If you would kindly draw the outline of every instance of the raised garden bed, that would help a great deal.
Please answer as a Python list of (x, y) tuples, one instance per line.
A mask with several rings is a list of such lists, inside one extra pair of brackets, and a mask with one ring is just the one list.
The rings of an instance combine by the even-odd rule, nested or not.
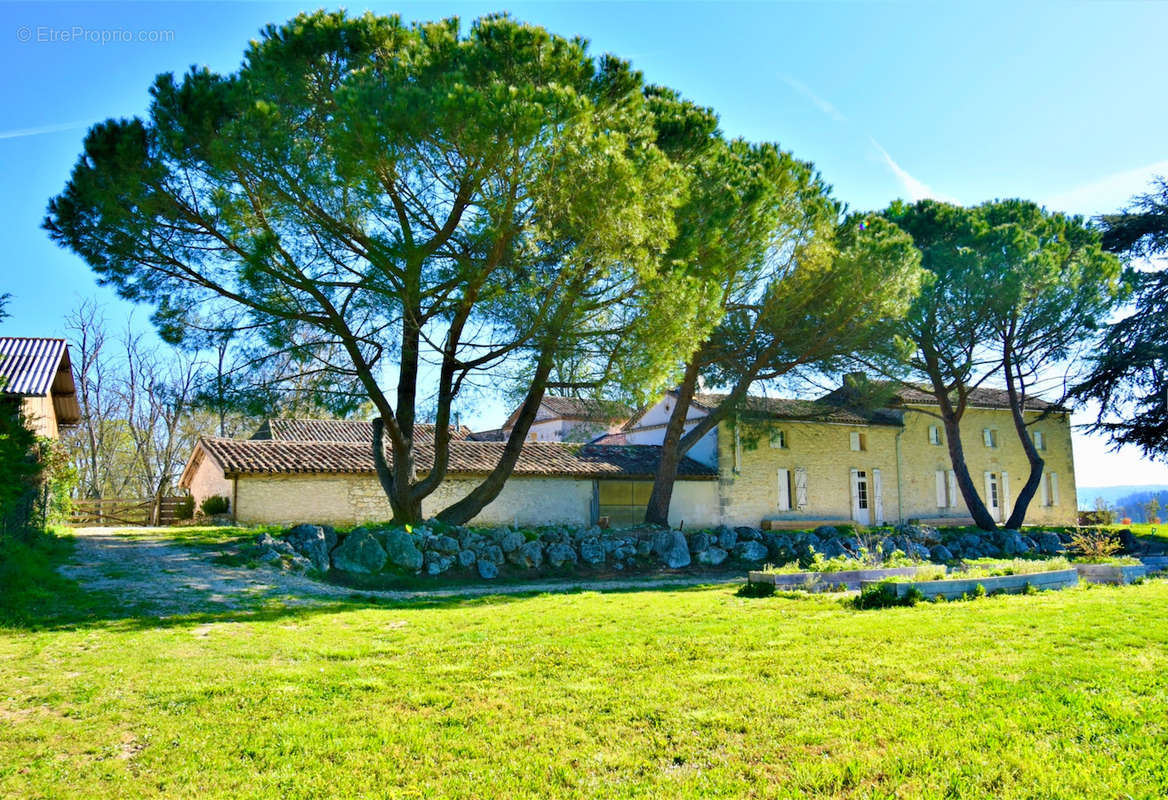
[(1144, 556), (1139, 559), (1149, 572), (1168, 570), (1168, 556)]
[(1090, 583), (1113, 584), (1120, 585), (1129, 584), (1146, 576), (1148, 569), (1145, 565), (1087, 564), (1076, 564), (1075, 567), (1078, 572), (1080, 579)]
[[(887, 582), (896, 597), (903, 597), (915, 588), (923, 594), (926, 600), (931, 600), (939, 595), (948, 600), (975, 594), (980, 583), (987, 594), (1001, 593), (1014, 594), (1026, 592), (1028, 587), (1041, 591), (1062, 589), (1077, 585), (1079, 578), (1078, 570), (1072, 569), (986, 577), (975, 577), (925, 581)], [(878, 580), (863, 580), (860, 589), (882, 582)]]
[(910, 566), (906, 567), (861, 569), (829, 572), (809, 572), (779, 573), (756, 571), (749, 572), (748, 578), (751, 583), (773, 584), (778, 590), (803, 590), (815, 592), (836, 589), (842, 585), (848, 589), (859, 589), (862, 582), (869, 581), (875, 582), (892, 577), (915, 577), (920, 567)]

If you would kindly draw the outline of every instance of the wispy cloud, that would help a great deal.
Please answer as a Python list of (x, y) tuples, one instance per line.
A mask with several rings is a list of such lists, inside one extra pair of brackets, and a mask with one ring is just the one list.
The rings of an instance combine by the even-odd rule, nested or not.
[(62, 123), (37, 127), (0, 131), (0, 139), (8, 139), (25, 137), (65, 131), (80, 128), (89, 124), (89, 121), (74, 121), (72, 122)]
[(955, 198), (937, 191), (911, 174), (897, 163), (885, 149), (874, 139), (869, 136), (869, 140), (881, 155), (885, 163), (896, 177), (910, 200), (914, 202), (924, 199), (932, 199), (952, 203), (958, 202)]
[(1054, 210), (1087, 215), (1093, 215), (1117, 211), (1126, 206), (1134, 195), (1145, 193), (1151, 190), (1151, 181), (1156, 176), (1168, 176), (1168, 161), (1160, 161), (1140, 167), (1110, 174), (1078, 185), (1045, 199), (1045, 205)]
[(805, 84), (789, 75), (780, 75), (781, 79), (791, 88), (809, 100), (825, 114), (838, 122), (846, 122), (847, 118), (831, 103), (817, 94)]

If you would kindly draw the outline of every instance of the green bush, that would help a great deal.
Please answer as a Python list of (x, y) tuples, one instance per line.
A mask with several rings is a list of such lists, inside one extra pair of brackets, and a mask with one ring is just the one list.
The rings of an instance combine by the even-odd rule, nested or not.
[(749, 581), (740, 587), (736, 593), (739, 597), (759, 598), (773, 596), (775, 593), (775, 584), (766, 582), (757, 583)]
[(175, 518), (178, 520), (189, 520), (193, 518), (195, 505), (193, 496), (188, 495), (181, 498), (175, 506)]
[(200, 505), (200, 510), (203, 515), (210, 516), (227, 513), (229, 509), (229, 498), (215, 495), (205, 498)]
[(903, 606), (912, 607), (923, 601), (926, 596), (916, 587), (912, 587), (902, 596), (898, 596), (895, 583), (891, 581), (883, 581), (863, 587), (854, 602), (855, 607), (862, 610)]

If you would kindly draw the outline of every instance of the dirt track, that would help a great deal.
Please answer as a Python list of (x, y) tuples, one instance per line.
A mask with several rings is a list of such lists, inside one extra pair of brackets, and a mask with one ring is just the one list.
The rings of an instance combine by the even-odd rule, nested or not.
[(214, 563), (215, 549), (185, 547), (168, 539), (168, 529), (135, 529), (130, 536), (109, 528), (76, 528), (76, 548), (71, 564), (61, 567), (61, 573), (89, 589), (109, 591), (142, 612), (161, 616), (209, 611), (251, 608), (270, 599), (293, 605), (310, 605), (340, 600), (359, 595), (399, 601), (435, 597), (640, 588), (708, 584), (709, 578), (674, 577), (666, 579), (643, 578), (631, 580), (595, 581), (562, 580), (508, 585), (475, 585), (464, 588), (426, 591), (359, 591), (267, 567), (253, 569)]

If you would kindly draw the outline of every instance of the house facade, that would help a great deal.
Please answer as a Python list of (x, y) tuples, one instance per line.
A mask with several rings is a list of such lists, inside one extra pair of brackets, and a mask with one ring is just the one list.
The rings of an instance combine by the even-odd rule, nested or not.
[(0, 402), (18, 405), (29, 425), (40, 437), (59, 438), (60, 428), (74, 425), (79, 422), (81, 416), (67, 343), (64, 339), (33, 337), (0, 337)]
[[(866, 526), (917, 520), (959, 526), (972, 522), (952, 472), (944, 430), (929, 394), (904, 388), (875, 410), (858, 411), (836, 392), (814, 401), (747, 396), (732, 415), (714, 427), (683, 459), (670, 510), (670, 523), (690, 528), (736, 525), (797, 528), (848, 522)], [(209, 494), (226, 495), (237, 520), (244, 523), (328, 522), (342, 524), (389, 519), (392, 513), (373, 470), (369, 422), (270, 420), (249, 440), (205, 438), (198, 443), (180, 483), (200, 501)], [(672, 393), (629, 417), (618, 431), (603, 433), (590, 443), (527, 441), (513, 474), (500, 495), (472, 522), (485, 525), (592, 524), (604, 518), (613, 526), (637, 525), (644, 517), (667, 421), (677, 398)], [(1016, 434), (1004, 392), (980, 388), (972, 394), (961, 427), (967, 466), (994, 519), (1005, 522), (1030, 470)], [(1075, 525), (1077, 509), (1069, 417), (1066, 410), (1032, 398), (1026, 405), (1029, 433), (1046, 463), (1042, 484), (1027, 512), (1026, 524)], [(501, 458), (504, 441), (480, 441), (460, 428), (451, 434), (449, 478), (422, 505), (427, 517), (472, 490)], [(691, 408), (687, 429), (720, 404), (722, 396), (698, 393)], [(419, 469), (423, 474), (433, 454), (426, 447), (432, 431), (422, 426), (417, 434)]]
[[(527, 436), (528, 442), (590, 442), (603, 435), (618, 432), (634, 412), (627, 405), (612, 401), (548, 395), (541, 402)], [(496, 440), (506, 441), (510, 437), (520, 410), (517, 408), (499, 430)]]

